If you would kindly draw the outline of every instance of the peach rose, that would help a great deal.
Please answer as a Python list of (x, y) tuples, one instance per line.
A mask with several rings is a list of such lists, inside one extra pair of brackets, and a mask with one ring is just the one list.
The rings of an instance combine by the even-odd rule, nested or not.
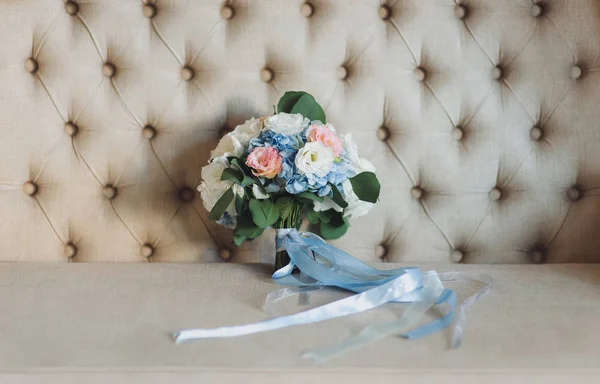
[(313, 124), (308, 127), (306, 134), (307, 140), (310, 142), (319, 142), (325, 146), (332, 149), (336, 158), (340, 156), (343, 147), (341, 139), (336, 135), (334, 127), (330, 124), (323, 125)]
[(248, 156), (246, 160), (246, 164), (253, 169), (252, 172), (256, 177), (264, 177), (270, 179), (274, 178), (281, 170), (282, 166), (282, 158), (274, 147), (256, 147)]

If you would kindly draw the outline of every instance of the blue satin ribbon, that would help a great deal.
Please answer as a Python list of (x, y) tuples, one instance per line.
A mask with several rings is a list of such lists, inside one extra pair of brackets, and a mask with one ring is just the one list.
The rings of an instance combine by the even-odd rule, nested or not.
[[(328, 244), (321, 238), (313, 233), (305, 232), (299, 232), (293, 229), (278, 230), (276, 241), (277, 250), (286, 249), (291, 260), (289, 264), (275, 272), (272, 276), (275, 281), (283, 285), (311, 286), (315, 285), (336, 287), (358, 293), (364, 292), (402, 277), (406, 277), (412, 287), (400, 297), (392, 302), (409, 303), (420, 301), (423, 288), (423, 282), (420, 269), (413, 267), (386, 270), (380, 270), (369, 266), (340, 249)], [(439, 331), (449, 326), (452, 320), (456, 304), (456, 296), (453, 290), (445, 289), (435, 303), (437, 305), (448, 303), (451, 309), (442, 317), (422, 326), (400, 335), (408, 339), (418, 339)], [(295, 266), (301, 271), (301, 277), (297, 278), (292, 275)]]
[[(274, 292), (267, 297), (267, 301), (326, 287), (336, 287), (356, 293), (355, 295), (295, 314), (277, 317), (254, 323), (208, 329), (193, 329), (183, 330), (174, 334), (174, 340), (178, 343), (188, 340), (212, 338), (234, 337), (324, 321), (366, 311), (390, 302), (411, 303), (400, 318), (390, 323), (374, 324), (367, 327), (360, 333), (332, 346), (316, 349), (305, 353), (304, 357), (322, 362), (351, 350), (391, 335), (399, 335), (407, 339), (417, 339), (439, 331), (452, 324), (451, 348), (456, 348), (460, 345), (469, 308), (491, 290), (491, 278), (486, 275), (469, 276), (458, 271), (441, 274), (431, 271), (424, 273), (414, 267), (383, 270), (372, 268), (339, 249), (328, 244), (320, 237), (311, 233), (299, 232), (295, 229), (278, 229), (276, 239), (277, 250), (286, 250), (291, 260), (289, 264), (275, 272), (272, 277), (278, 284), (290, 286), (279, 292)], [(443, 287), (442, 281), (454, 281), (463, 279), (481, 282), (486, 286), (466, 299), (459, 307), (455, 319), (456, 295), (452, 290)], [(447, 304), (449, 309), (442, 317), (417, 327), (431, 306)], [(300, 274), (292, 274), (297, 266)]]

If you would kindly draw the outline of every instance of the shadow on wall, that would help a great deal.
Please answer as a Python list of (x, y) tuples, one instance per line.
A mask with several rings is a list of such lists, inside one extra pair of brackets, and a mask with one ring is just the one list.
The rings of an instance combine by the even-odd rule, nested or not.
[[(232, 243), (232, 231), (207, 218), (209, 214), (204, 207), (197, 188), (201, 181), (201, 168), (207, 164), (211, 151), (216, 147), (219, 138), (226, 134), (250, 118), (260, 116), (265, 113), (257, 111), (251, 99), (234, 98), (227, 101), (223, 118), (207, 123), (197, 123), (193, 129), (187, 131), (183, 144), (180, 148), (164, 166), (177, 187), (176, 191), (171, 193), (180, 207), (172, 220), (168, 231), (171, 235), (171, 239), (157, 244), (157, 252), (151, 261), (207, 261), (231, 260), (247, 262), (270, 261), (271, 257), (264, 258), (262, 254), (274, 254), (273, 238), (268, 236), (238, 248)], [(162, 217), (159, 206), (153, 205), (155, 215)], [(165, 259), (161, 260), (161, 253)]]

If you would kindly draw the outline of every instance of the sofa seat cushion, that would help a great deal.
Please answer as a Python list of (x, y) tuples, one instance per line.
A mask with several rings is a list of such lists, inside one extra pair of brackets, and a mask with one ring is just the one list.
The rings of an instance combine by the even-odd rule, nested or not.
[[(510, 377), (516, 380), (576, 379), (577, 383), (600, 382), (598, 347), (600, 343), (600, 265), (422, 265), (423, 269), (450, 270), (489, 274), (494, 280), (493, 289), (470, 312), (462, 347), (452, 351), (447, 349), (448, 333), (442, 332), (421, 340), (409, 341), (392, 337), (352, 352), (319, 366), (301, 357), (302, 351), (338, 342), (372, 322), (392, 319), (395, 314), (390, 306), (365, 313), (320, 323), (238, 338), (196, 341), (175, 345), (170, 336), (171, 332), (184, 328), (241, 324), (268, 318), (262, 308), (266, 294), (280, 288), (270, 280), (271, 267), (263, 264), (66, 264), (0, 264), (0, 382), (79, 382), (97, 375), (99, 382), (196, 382), (201, 379), (223, 382), (292, 383), (321, 379), (331, 382), (362, 383), (377, 377), (377, 383), (398, 382), (405, 378), (417, 383), (437, 382), (443, 376), (446, 383), (495, 383)], [(399, 267), (392, 263), (376, 267)], [(339, 297), (344, 293), (324, 293)]]

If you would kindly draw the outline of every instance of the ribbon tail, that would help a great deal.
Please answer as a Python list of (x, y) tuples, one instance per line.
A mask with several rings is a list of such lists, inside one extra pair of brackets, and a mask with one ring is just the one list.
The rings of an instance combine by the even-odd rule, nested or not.
[(440, 280), (435, 272), (431, 271), (424, 275), (426, 281), (418, 300), (411, 303), (406, 310), (398, 320), (392, 322), (372, 325), (365, 328), (358, 334), (350, 337), (338, 344), (312, 350), (304, 354), (303, 357), (311, 359), (318, 363), (322, 363), (326, 361), (366, 345), (385, 338), (391, 335), (396, 335), (409, 329), (419, 322), (426, 312), (434, 306), (438, 301), (440, 296), (445, 290)]

